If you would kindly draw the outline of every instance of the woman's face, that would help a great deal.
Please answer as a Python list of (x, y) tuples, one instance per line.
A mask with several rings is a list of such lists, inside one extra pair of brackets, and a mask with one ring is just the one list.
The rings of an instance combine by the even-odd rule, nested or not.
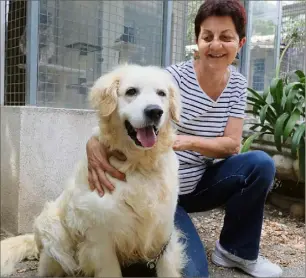
[(230, 16), (211, 16), (206, 19), (202, 22), (199, 36), (197, 42), (200, 59), (204, 64), (210, 68), (215, 69), (224, 69), (233, 62), (237, 53), (245, 42), (245, 37), (239, 42), (239, 37), (236, 31), (235, 26)]

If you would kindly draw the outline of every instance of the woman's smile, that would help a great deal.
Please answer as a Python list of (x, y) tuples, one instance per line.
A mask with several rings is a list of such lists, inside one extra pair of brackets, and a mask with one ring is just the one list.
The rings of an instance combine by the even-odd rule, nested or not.
[(209, 57), (214, 59), (218, 58), (217, 59), (223, 58), (227, 55), (225, 54), (208, 54)]

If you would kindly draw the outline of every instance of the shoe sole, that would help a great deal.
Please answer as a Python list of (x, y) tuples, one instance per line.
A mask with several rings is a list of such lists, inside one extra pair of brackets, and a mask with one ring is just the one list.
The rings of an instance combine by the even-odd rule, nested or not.
[[(215, 253), (217, 252), (213, 252), (211, 258), (212, 261), (215, 265), (228, 268), (238, 268), (245, 272), (246, 273), (252, 276), (257, 277), (262, 277), (255, 274), (250, 271), (248, 271), (242, 266), (240, 264), (233, 261), (224, 257), (222, 258)], [(278, 275), (274, 276), (268, 276), (271, 277), (282, 277)]]
[(213, 251), (211, 258), (212, 262), (216, 265), (218, 266), (230, 268), (235, 267), (237, 267), (237, 263), (236, 265), (233, 261), (231, 261), (225, 258), (221, 258), (214, 252)]

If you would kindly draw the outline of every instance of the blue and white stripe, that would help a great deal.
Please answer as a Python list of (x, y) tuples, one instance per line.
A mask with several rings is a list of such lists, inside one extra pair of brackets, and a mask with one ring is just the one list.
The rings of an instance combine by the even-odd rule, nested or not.
[[(230, 68), (230, 77), (227, 85), (216, 102), (204, 93), (197, 80), (193, 65), (193, 60), (189, 60), (175, 65), (169, 66), (167, 69), (172, 75), (176, 81), (181, 91), (182, 110), (181, 117), (181, 121), (177, 126), (178, 134), (183, 135), (190, 135), (199, 136), (207, 138), (213, 138), (223, 136), (224, 131), (229, 117), (233, 117), (244, 118), (245, 113), (247, 81), (240, 73)], [(213, 159), (204, 156), (196, 152), (190, 151), (176, 151), (180, 162), (179, 174), (180, 180), (180, 195), (191, 193), (195, 189), (203, 174), (207, 165), (213, 162)]]

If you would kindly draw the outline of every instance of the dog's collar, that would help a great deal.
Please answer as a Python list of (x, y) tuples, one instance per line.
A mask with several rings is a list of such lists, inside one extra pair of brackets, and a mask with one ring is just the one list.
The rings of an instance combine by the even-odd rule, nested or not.
[(166, 250), (167, 246), (168, 246), (171, 239), (171, 234), (168, 240), (162, 247), (160, 251), (157, 256), (153, 259), (149, 260), (147, 263), (147, 267), (150, 269), (155, 269), (158, 262), (158, 261), (164, 253)]

